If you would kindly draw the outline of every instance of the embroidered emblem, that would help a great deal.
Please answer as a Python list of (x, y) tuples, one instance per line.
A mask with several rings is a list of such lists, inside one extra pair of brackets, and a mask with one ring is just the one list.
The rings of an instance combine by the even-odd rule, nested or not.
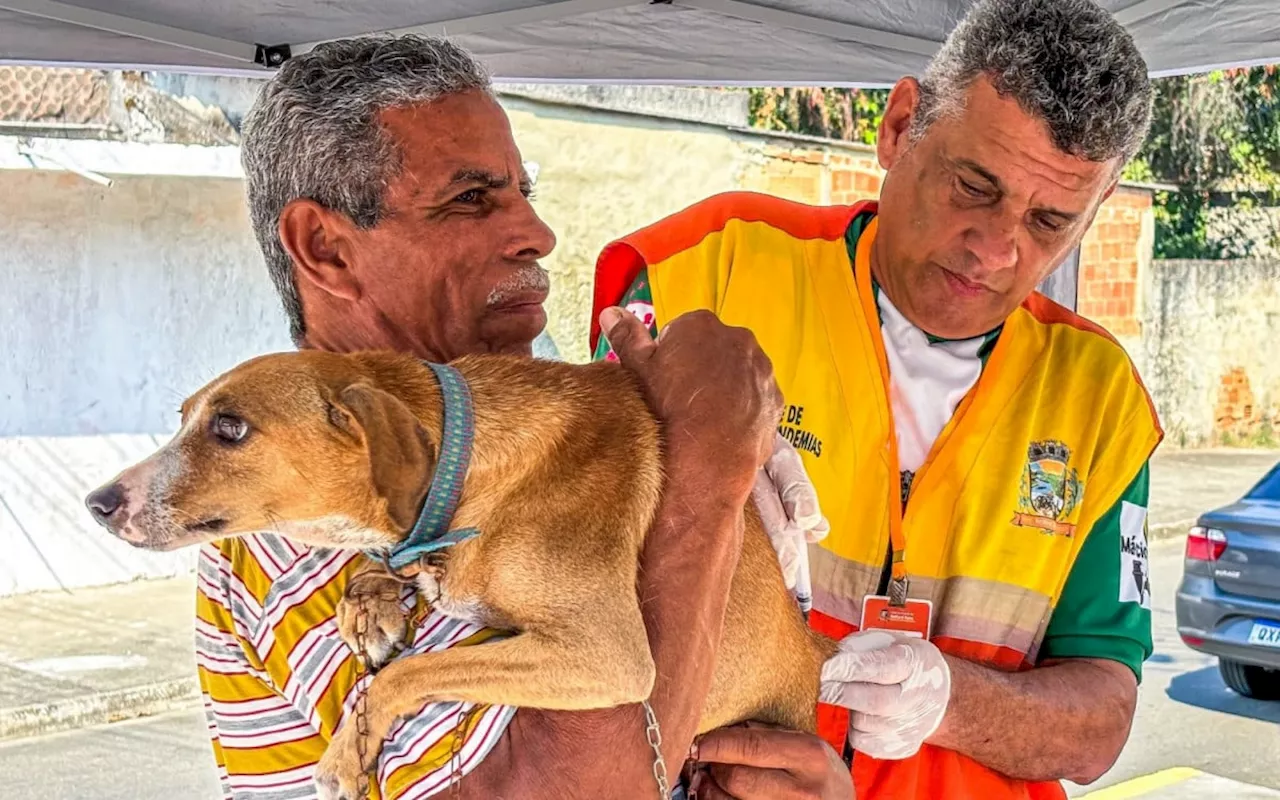
[(1046, 533), (1071, 537), (1074, 533), (1076, 524), (1066, 522), (1079, 503), (1082, 487), (1075, 469), (1070, 466), (1071, 451), (1064, 443), (1054, 440), (1031, 442), (1028, 448), (1027, 462), (1020, 481), (1018, 509), (1013, 518), (1013, 524), (1022, 527), (1036, 528)]

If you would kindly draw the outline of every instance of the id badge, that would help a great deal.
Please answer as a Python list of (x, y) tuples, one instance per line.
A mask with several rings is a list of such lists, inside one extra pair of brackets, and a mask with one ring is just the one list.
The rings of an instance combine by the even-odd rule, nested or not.
[(931, 634), (932, 610), (932, 600), (907, 599), (903, 606), (892, 606), (888, 597), (880, 595), (867, 595), (863, 600), (860, 630), (882, 629), (928, 640)]

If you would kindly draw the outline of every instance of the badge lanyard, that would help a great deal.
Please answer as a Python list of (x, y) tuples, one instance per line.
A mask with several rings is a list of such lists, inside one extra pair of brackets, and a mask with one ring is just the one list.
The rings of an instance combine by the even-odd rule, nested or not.
[[(887, 629), (928, 639), (931, 633), (932, 601), (908, 599), (910, 583), (905, 564), (906, 538), (903, 528), (904, 512), (902, 492), (898, 485), (890, 493), (891, 503), (889, 525), (891, 552), (890, 565), (891, 573), (887, 596), (869, 594), (863, 599), (861, 629)], [(878, 221), (878, 217), (871, 221), (860, 237), (856, 251), (855, 275), (868, 327), (879, 317), (871, 287), (871, 252)], [(887, 465), (893, 474), (898, 474), (898, 448), (889, 395), (890, 379), (882, 336), (877, 329), (872, 333), (888, 417)]]

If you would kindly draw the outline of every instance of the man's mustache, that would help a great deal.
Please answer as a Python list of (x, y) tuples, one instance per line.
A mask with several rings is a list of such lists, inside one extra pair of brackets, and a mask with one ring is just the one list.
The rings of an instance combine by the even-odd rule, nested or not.
[(549, 291), (549, 273), (537, 264), (521, 268), (512, 275), (497, 285), (488, 296), (487, 302), (489, 306), (500, 305), (515, 297), (532, 292), (545, 293)]

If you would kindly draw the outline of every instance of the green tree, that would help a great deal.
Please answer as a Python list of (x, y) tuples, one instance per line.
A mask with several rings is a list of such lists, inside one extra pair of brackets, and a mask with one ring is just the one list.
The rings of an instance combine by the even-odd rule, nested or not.
[(889, 90), (870, 90), (814, 87), (810, 88), (757, 88), (750, 91), (751, 126), (766, 130), (781, 131), (874, 145)]
[(1275, 238), (1276, 230), (1221, 231), (1215, 236), (1208, 230), (1211, 208), (1228, 207), (1241, 211), (1273, 204), (1280, 187), (1280, 71), (1273, 65), (1166, 78), (1155, 81), (1151, 131), (1140, 153), (1125, 169), (1126, 178), (1172, 184), (1178, 190), (1157, 192), (1155, 252), (1156, 258), (1216, 258), (1250, 255), (1260, 234)]

